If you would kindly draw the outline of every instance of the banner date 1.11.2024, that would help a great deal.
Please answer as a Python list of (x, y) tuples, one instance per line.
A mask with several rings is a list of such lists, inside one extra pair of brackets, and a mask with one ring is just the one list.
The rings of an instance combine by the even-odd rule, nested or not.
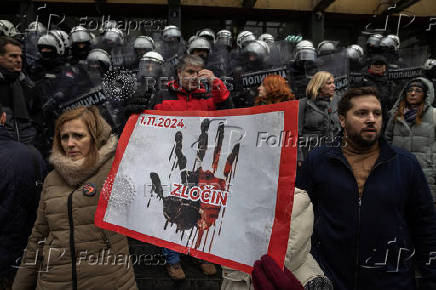
[(169, 128), (176, 129), (178, 128), (183, 129), (185, 126), (182, 119), (170, 117), (163, 117), (151, 116), (143, 115), (140, 119), (139, 125), (150, 127), (165, 128)]

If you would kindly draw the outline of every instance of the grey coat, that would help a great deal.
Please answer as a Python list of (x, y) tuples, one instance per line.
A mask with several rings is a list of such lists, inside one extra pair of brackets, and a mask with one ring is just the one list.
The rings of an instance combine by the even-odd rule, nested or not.
[(334, 101), (329, 102), (320, 100), (314, 101), (308, 98), (304, 98), (299, 101), (298, 132), (299, 136), (297, 161), (302, 161), (306, 158), (308, 153), (315, 148), (324, 144), (333, 142), (340, 129), (340, 124), (338, 119), (336, 106)]
[(427, 93), (425, 97), (425, 104), (421, 124), (412, 123), (410, 124), (400, 117), (394, 118), (394, 116), (398, 109), (400, 103), (406, 96), (404, 87), (390, 114), (390, 118), (385, 131), (385, 136), (387, 141), (414, 154), (419, 162), (426, 176), (428, 183), (433, 195), (433, 199), (436, 200), (436, 168), (435, 164), (436, 160), (436, 144), (435, 133), (436, 125), (434, 120), (432, 103), (434, 98), (434, 91), (433, 84), (428, 80), (424, 78), (417, 78), (411, 81), (420, 80), (427, 86)]

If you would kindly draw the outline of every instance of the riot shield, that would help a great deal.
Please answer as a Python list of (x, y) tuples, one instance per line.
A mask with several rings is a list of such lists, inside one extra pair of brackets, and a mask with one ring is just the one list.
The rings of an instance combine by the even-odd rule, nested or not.
[(38, 40), (41, 35), (36, 31), (27, 31), (24, 40), (24, 45), (23, 50), (25, 64), (26, 68), (30, 69), (34, 67), (39, 56), (37, 44)]
[(390, 68), (388, 71), (388, 78), (396, 82), (404, 82), (405, 80), (421, 76), (424, 74), (422, 67), (427, 59), (429, 58), (429, 50), (427, 46), (423, 47), (406, 48), (400, 49), (399, 54), (400, 57), (399, 62), (399, 68)]
[(346, 49), (342, 49), (336, 53), (319, 56), (316, 61), (316, 71), (325, 71), (329, 72), (334, 76), (336, 89), (336, 93), (334, 99), (332, 100), (334, 108), (349, 87), (349, 76), (350, 72)]
[(290, 61), (295, 59), (295, 43), (293, 43), (286, 41), (282, 40), (280, 41), (275, 41), (270, 47), (270, 57), (269, 63), (274, 67), (279, 67), (287, 65)]
[(53, 126), (54, 122), (63, 112), (82, 106), (97, 106), (101, 114), (112, 127), (114, 132), (120, 133), (123, 125), (123, 110), (125, 101), (134, 94), (136, 78), (130, 71), (117, 69), (106, 72), (101, 81), (96, 81), (92, 79), (86, 62), (82, 61), (75, 65), (66, 65), (62, 72), (56, 76), (56, 85), (51, 88), (49, 96), (45, 96), (45, 102), (42, 109), (45, 121), (49, 126)]
[(397, 99), (401, 92), (403, 88), (411, 79), (424, 76), (423, 66), (425, 62), (429, 57), (429, 49), (426, 45), (425, 47), (402, 48), (399, 52), (399, 68), (394, 68), (390, 67), (387, 72), (388, 79), (395, 83), (395, 88), (393, 94), (393, 98)]
[(226, 45), (215, 45), (214, 48), (208, 58), (206, 68), (212, 71), (216, 77), (220, 77), (219, 78), (227, 76), (229, 72), (230, 60), (230, 53)]

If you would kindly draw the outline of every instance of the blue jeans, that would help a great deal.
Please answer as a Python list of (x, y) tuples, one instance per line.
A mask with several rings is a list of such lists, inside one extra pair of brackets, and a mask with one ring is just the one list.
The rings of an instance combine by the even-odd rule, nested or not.
[(177, 252), (170, 249), (164, 248), (162, 248), (162, 252), (163, 254), (166, 258), (166, 262), (171, 265), (175, 264), (179, 262), (180, 262), (180, 254)]

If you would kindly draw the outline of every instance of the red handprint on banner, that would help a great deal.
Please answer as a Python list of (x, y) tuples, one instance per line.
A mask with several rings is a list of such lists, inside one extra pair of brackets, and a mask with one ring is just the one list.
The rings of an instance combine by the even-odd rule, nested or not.
[(149, 207), (151, 198), (155, 193), (163, 202), (163, 214), (166, 220), (164, 228), (166, 231), (168, 224), (176, 224), (176, 232), (181, 231), (181, 240), (183, 240), (185, 230), (191, 230), (186, 243), (195, 242), (194, 246), (197, 250), (203, 241), (203, 251), (209, 236), (209, 231), (213, 226), (213, 231), (210, 238), (209, 251), (210, 251), (216, 232), (216, 225), (221, 213), (221, 219), (218, 231), (219, 236), (221, 232), (222, 222), (227, 204), (231, 180), (235, 175), (238, 159), (240, 144), (236, 143), (227, 157), (222, 174), (223, 178), (216, 177), (224, 139), (225, 125), (221, 120), (216, 132), (211, 170), (204, 170), (203, 163), (208, 147), (210, 120), (205, 118), (201, 124), (201, 131), (197, 140), (190, 146), (197, 150), (191, 171), (187, 169), (187, 157), (182, 153), (183, 143), (183, 135), (181, 131), (176, 132), (174, 138), (174, 145), (169, 155), (170, 169), (169, 179), (177, 168), (180, 173), (180, 184), (176, 183), (172, 184), (169, 196), (164, 196), (161, 181), (157, 173), (150, 173), (152, 184), (151, 195), (147, 205)]

